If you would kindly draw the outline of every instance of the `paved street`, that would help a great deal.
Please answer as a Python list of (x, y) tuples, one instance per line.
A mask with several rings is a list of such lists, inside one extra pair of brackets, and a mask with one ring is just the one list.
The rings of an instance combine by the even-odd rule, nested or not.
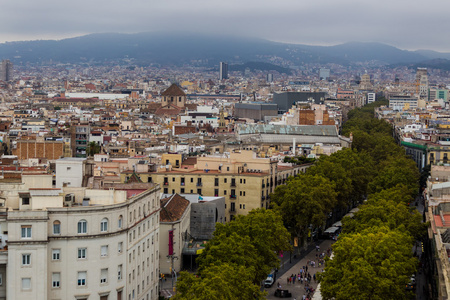
[[(266, 290), (268, 293), (267, 299), (280, 299), (276, 297), (275, 298), (274, 293), (277, 288), (277, 283), (279, 282), (283, 290), (285, 289), (289, 290), (292, 294), (292, 299), (300, 300), (305, 293), (305, 285), (300, 283), (296, 280), (294, 284), (287, 284), (287, 278), (294, 274), (298, 274), (301, 268), (307, 265), (307, 261), (316, 260), (316, 268), (308, 266), (308, 271), (312, 276), (317, 272), (323, 270), (323, 266), (319, 268), (317, 263), (316, 256), (317, 253), (326, 252), (329, 247), (331, 247), (333, 240), (325, 240), (319, 243), (320, 248), (320, 252), (317, 252), (315, 248), (306, 253), (303, 257), (295, 258), (297, 259), (291, 258), (292, 262), (293, 263), (289, 263), (289, 256), (283, 258), (285, 262), (284, 266), (279, 270), (276, 282), (271, 288), (267, 288)], [(317, 284), (318, 283), (313, 280), (310, 285), (316, 290)]]

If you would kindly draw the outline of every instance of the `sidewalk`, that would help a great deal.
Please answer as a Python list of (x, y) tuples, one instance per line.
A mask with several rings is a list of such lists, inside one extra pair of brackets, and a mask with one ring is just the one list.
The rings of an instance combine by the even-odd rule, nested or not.
[[(289, 257), (284, 258), (284, 267), (280, 268), (277, 275), (277, 279), (273, 286), (265, 289), (268, 292), (267, 299), (280, 299), (276, 297), (275, 298), (274, 293), (277, 288), (277, 283), (281, 283), (281, 289), (285, 290), (287, 289), (292, 295), (292, 299), (301, 300), (303, 295), (305, 294), (305, 285), (300, 283), (296, 279), (295, 283), (287, 284), (287, 278), (294, 274), (298, 274), (300, 270), (303, 266), (306, 266), (308, 261), (312, 260), (316, 260), (316, 256), (317, 253), (326, 252), (331, 246), (334, 242), (333, 240), (325, 240), (320, 243), (320, 252), (317, 252), (314, 246), (308, 248), (309, 252), (296, 259), (291, 258), (292, 262), (293, 263), (289, 263)], [(315, 273), (323, 270), (323, 267), (318, 267), (317, 260), (316, 262), (316, 268), (308, 266), (308, 271), (312, 277)], [(309, 287), (316, 289), (318, 283), (312, 280)]]

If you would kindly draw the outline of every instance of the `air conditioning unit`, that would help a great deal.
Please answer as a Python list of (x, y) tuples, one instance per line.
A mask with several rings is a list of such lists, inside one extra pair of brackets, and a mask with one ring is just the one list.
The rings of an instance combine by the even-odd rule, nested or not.
[(64, 202), (64, 206), (66, 206), (71, 207), (75, 202), (75, 195), (73, 194), (67, 194), (66, 196), (65, 194)]

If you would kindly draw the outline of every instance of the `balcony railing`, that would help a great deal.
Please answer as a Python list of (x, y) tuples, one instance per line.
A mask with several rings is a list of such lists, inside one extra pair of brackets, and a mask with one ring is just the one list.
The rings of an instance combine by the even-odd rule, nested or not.
[(165, 187), (167, 185), (169, 185), (169, 182), (164, 182)]
[(235, 182), (231, 182), (230, 186), (232, 187), (236, 187), (236, 183)]
[(235, 214), (236, 212), (236, 210), (235, 209), (231, 209), (229, 210), (230, 214)]
[(236, 195), (230, 195), (230, 199), (236, 199)]
[(181, 186), (185, 186), (185, 182), (181, 182)]
[(201, 182), (197, 182), (196, 186), (198, 187), (202, 186), (202, 183)]

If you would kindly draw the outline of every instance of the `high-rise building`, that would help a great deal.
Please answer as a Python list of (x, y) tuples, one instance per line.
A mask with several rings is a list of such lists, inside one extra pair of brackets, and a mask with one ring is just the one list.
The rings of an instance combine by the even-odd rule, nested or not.
[(416, 94), (422, 99), (427, 99), (428, 97), (428, 83), (427, 68), (417, 68), (416, 75)]
[(319, 79), (322, 80), (328, 80), (330, 76), (330, 69), (325, 69), (323, 68), (319, 70)]
[(219, 67), (219, 80), (228, 79), (228, 63), (224, 62), (220, 62)]
[(0, 65), (0, 80), (4, 81), (8, 81), (12, 80), (13, 70), (13, 64), (8, 60), (2, 60), (1, 64)]
[(274, 74), (271, 73), (267, 74), (267, 82), (273, 82), (273, 75)]

